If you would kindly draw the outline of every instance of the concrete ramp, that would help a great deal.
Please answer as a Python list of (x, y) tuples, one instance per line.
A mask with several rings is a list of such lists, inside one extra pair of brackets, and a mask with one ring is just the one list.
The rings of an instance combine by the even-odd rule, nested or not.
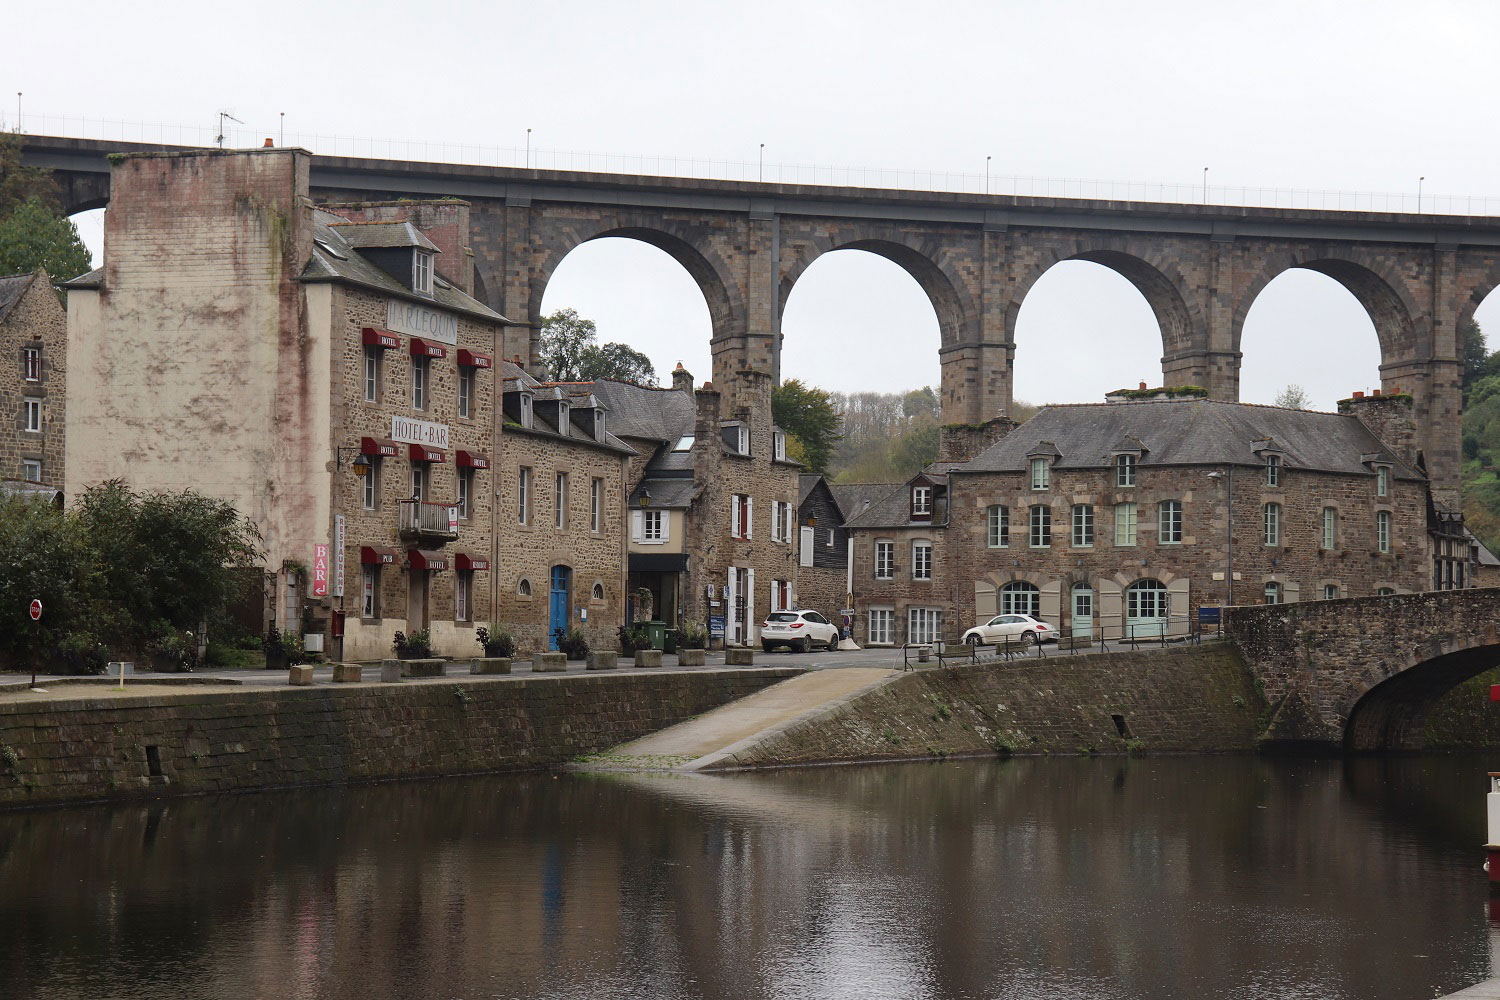
[(669, 770), (695, 771), (705, 768), (742, 747), (838, 704), (846, 702), (899, 676), (899, 671), (882, 668), (847, 667), (815, 670), (779, 683), (689, 721), (620, 746), (583, 764), (587, 769)]

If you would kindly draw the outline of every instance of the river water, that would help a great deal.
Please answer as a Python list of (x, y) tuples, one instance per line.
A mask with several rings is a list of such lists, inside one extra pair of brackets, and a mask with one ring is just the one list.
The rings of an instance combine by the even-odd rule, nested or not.
[(1419, 1000), (1494, 976), (1497, 937), (1483, 871), (1485, 760), (1466, 757), (1336, 760), (1187, 757), (1030, 759), (845, 767), (723, 775), (547, 775), (505, 776), (0, 814), (0, 996), (118, 998), (796, 998), (1339, 998)]

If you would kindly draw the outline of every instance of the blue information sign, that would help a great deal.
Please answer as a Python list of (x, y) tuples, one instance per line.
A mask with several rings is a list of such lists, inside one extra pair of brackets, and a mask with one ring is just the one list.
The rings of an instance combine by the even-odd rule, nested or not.
[(709, 618), (709, 630), (711, 636), (718, 637), (724, 637), (726, 630), (726, 616), (718, 615), (711, 615)]

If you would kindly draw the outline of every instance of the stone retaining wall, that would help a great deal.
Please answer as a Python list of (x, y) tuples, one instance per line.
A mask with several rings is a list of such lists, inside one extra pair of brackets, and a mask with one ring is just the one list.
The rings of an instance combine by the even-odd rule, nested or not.
[[(1178, 649), (1023, 659), (946, 668), (923, 668), (774, 734), (711, 765), (713, 769), (990, 753), (1036, 754), (1098, 752), (1213, 752), (1254, 750), (1265, 703), (1233, 645), (1216, 643)], [(1126, 729), (1123, 736), (1114, 719), (1117, 714)]]
[(364, 781), (547, 767), (654, 732), (802, 672), (795, 668), (759, 668), (739, 671), (577, 676), (515, 679), (464, 676), (445, 682), (206, 692), (91, 698), (0, 704), (0, 808), (93, 799), (219, 792), (291, 785)]

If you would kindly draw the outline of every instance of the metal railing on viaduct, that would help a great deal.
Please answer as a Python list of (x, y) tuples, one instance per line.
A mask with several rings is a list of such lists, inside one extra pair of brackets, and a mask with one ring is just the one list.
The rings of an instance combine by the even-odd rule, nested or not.
[(1500, 588), (1492, 588), (1231, 608), (1225, 609), (1226, 631), (1263, 687), (1271, 709), (1265, 739), (1278, 744), (1338, 746), (1351, 751), (1421, 750), (1425, 718), (1434, 701), (1457, 684), (1500, 663)]

